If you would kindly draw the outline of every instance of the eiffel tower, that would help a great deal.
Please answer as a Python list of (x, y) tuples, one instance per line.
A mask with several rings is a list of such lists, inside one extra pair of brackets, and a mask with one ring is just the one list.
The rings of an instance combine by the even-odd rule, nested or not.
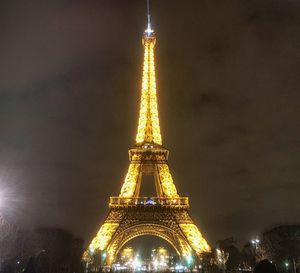
[[(180, 197), (174, 184), (168, 165), (168, 159), (169, 151), (163, 146), (159, 122), (157, 102), (154, 51), (156, 40), (155, 33), (151, 26), (148, 3), (148, 24), (142, 38), (142, 42), (144, 49), (144, 54), (141, 96), (138, 125), (135, 146), (129, 150), (129, 168), (122, 187), (118, 197), (110, 197), (108, 216), (90, 245), (84, 256), (91, 257), (95, 251), (103, 253), (107, 265), (111, 265), (124, 244), (137, 236), (150, 235), (159, 237), (170, 243), (181, 257), (193, 255), (198, 256), (202, 253), (210, 251), (210, 247), (191, 218), (189, 212), (189, 204), (188, 197)], [(140, 197), (140, 191), (141, 183), (143, 175), (153, 175), (157, 195), (153, 197)]]

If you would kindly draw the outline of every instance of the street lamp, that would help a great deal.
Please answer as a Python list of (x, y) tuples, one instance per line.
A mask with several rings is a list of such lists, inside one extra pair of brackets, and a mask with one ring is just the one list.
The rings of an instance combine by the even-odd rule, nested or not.
[(191, 253), (190, 253), (185, 257), (187, 266), (192, 272), (193, 264), (194, 266), (194, 261), (193, 257)]
[(252, 242), (251, 243), (256, 246), (260, 243), (260, 240), (258, 239), (254, 239), (250, 241)]
[(193, 258), (191, 254), (189, 254), (186, 258), (187, 262), (189, 266), (192, 264), (193, 260)]
[(251, 239), (251, 244), (255, 246), (255, 251), (257, 249), (260, 242), (260, 240), (258, 239), (253, 239), (252, 241)]
[(288, 270), (289, 266), (289, 264), (290, 263), (286, 262), (284, 264), (287, 270)]
[(254, 262), (258, 261), (257, 260), (257, 252), (258, 246), (260, 242), (261, 241), (257, 238), (253, 239), (251, 241), (252, 246), (254, 246)]

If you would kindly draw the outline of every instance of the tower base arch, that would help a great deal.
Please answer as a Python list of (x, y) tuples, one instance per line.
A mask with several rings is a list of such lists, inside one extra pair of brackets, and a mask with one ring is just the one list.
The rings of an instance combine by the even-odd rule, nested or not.
[[(136, 237), (140, 236), (149, 235), (159, 237), (170, 243), (174, 248), (179, 256), (198, 255), (205, 251), (210, 251), (209, 247), (194, 224), (188, 212), (188, 208), (154, 205), (135, 205), (137, 206), (112, 207), (106, 220), (100, 230), (98, 236), (99, 241), (102, 245), (98, 244), (94, 242), (95, 248), (105, 252), (105, 263), (110, 266), (116, 258), (118, 253), (126, 243)], [(197, 231), (193, 230), (194, 227)]]

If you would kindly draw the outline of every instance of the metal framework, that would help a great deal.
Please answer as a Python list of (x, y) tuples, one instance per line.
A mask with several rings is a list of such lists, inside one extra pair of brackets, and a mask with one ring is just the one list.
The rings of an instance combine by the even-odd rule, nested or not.
[(110, 197), (109, 207), (111, 208), (130, 207), (149, 207), (156, 208), (160, 206), (162, 207), (183, 208), (189, 208), (189, 202), (187, 197), (171, 198), (149, 197), (126, 198), (114, 197)]
[[(189, 207), (188, 197), (180, 197), (175, 186), (168, 164), (168, 159), (169, 151), (162, 146), (162, 140), (159, 123), (157, 102), (156, 87), (154, 53), (154, 49), (156, 42), (155, 34), (151, 27), (150, 21), (148, 27), (145, 31), (143, 37), (144, 54), (143, 75), (141, 93), (141, 98), (138, 124), (135, 147), (129, 150), (129, 157), (130, 163), (126, 177), (118, 197), (110, 197), (109, 207), (110, 211), (104, 223), (100, 228), (85, 254), (84, 257), (88, 257), (94, 253), (98, 253), (100, 251), (106, 251), (106, 263), (110, 266), (117, 254), (124, 244), (128, 241), (138, 236), (147, 235), (153, 235), (164, 239), (172, 245), (179, 255), (184, 256), (193, 254), (200, 255), (201, 253), (210, 251), (210, 247), (191, 218), (188, 211)], [(157, 196), (153, 197), (139, 197), (142, 175), (153, 175), (155, 179), (155, 184)]]

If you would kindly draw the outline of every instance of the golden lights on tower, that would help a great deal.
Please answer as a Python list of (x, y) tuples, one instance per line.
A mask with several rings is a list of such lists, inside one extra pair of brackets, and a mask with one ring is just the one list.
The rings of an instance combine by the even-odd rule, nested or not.
[[(128, 171), (126, 175), (125, 180), (121, 189), (121, 191), (119, 197), (123, 197), (128, 198), (135, 196), (137, 185), (137, 184), (139, 177), (141, 166), (141, 164), (137, 163), (130, 163)], [(133, 159), (136, 160), (137, 160), (138, 155), (134, 155)]]
[(160, 181), (161, 181), (162, 191), (164, 195), (164, 197), (171, 198), (178, 198), (179, 196), (176, 189), (172, 176), (169, 170), (169, 168), (167, 164), (158, 164), (158, 170)]
[(138, 126), (136, 138), (136, 144), (150, 143), (154, 143), (162, 146), (162, 141), (160, 129), (157, 104), (156, 85), (155, 71), (154, 52), (154, 48), (156, 41), (154, 34), (148, 35), (145, 33), (143, 38), (144, 52), (143, 74), (141, 95), (141, 99)]
[(191, 223), (186, 223), (188, 224), (179, 224), (180, 228), (182, 229), (190, 244), (197, 254), (200, 254), (204, 252), (209, 252), (211, 251), (210, 247), (206, 241), (203, 237), (196, 225)]
[(112, 236), (116, 230), (119, 225), (115, 223), (104, 223), (101, 227), (96, 236), (92, 241), (89, 247), (89, 250), (92, 252), (96, 250), (105, 250)]
[[(148, 166), (152, 167), (151, 171), (155, 176), (157, 195), (157, 203), (152, 200), (155, 204), (168, 207), (174, 206), (174, 208), (180, 204), (181, 199), (185, 199), (184, 206), (189, 206), (187, 197), (179, 197), (168, 166), (168, 150), (162, 147), (162, 139), (160, 129), (158, 113), (156, 87), (154, 49), (156, 42), (155, 34), (148, 21), (148, 27), (145, 32), (143, 38), (144, 54), (141, 96), (138, 125), (136, 137), (136, 147), (130, 150), (130, 164), (119, 196), (110, 198), (117, 198), (120, 204), (131, 205), (139, 199), (139, 191), (142, 173), (149, 172)], [(111, 243), (119, 232), (122, 226), (120, 221), (110, 217), (100, 228), (97, 234), (90, 244), (89, 249), (85, 252), (84, 259), (87, 260), (94, 251), (105, 251), (106, 260), (109, 265), (114, 259), (117, 251), (117, 243)], [(177, 234), (178, 242), (176, 243), (180, 247), (182, 256), (189, 256), (192, 250), (198, 255), (204, 252), (210, 252), (210, 247), (202, 235), (197, 227), (188, 216), (184, 218), (184, 222), (178, 222), (182, 234)], [(144, 159), (150, 155), (150, 159)]]
[(133, 260), (134, 256), (134, 251), (132, 247), (128, 247), (124, 248), (121, 252), (121, 258), (122, 262), (128, 262)]

